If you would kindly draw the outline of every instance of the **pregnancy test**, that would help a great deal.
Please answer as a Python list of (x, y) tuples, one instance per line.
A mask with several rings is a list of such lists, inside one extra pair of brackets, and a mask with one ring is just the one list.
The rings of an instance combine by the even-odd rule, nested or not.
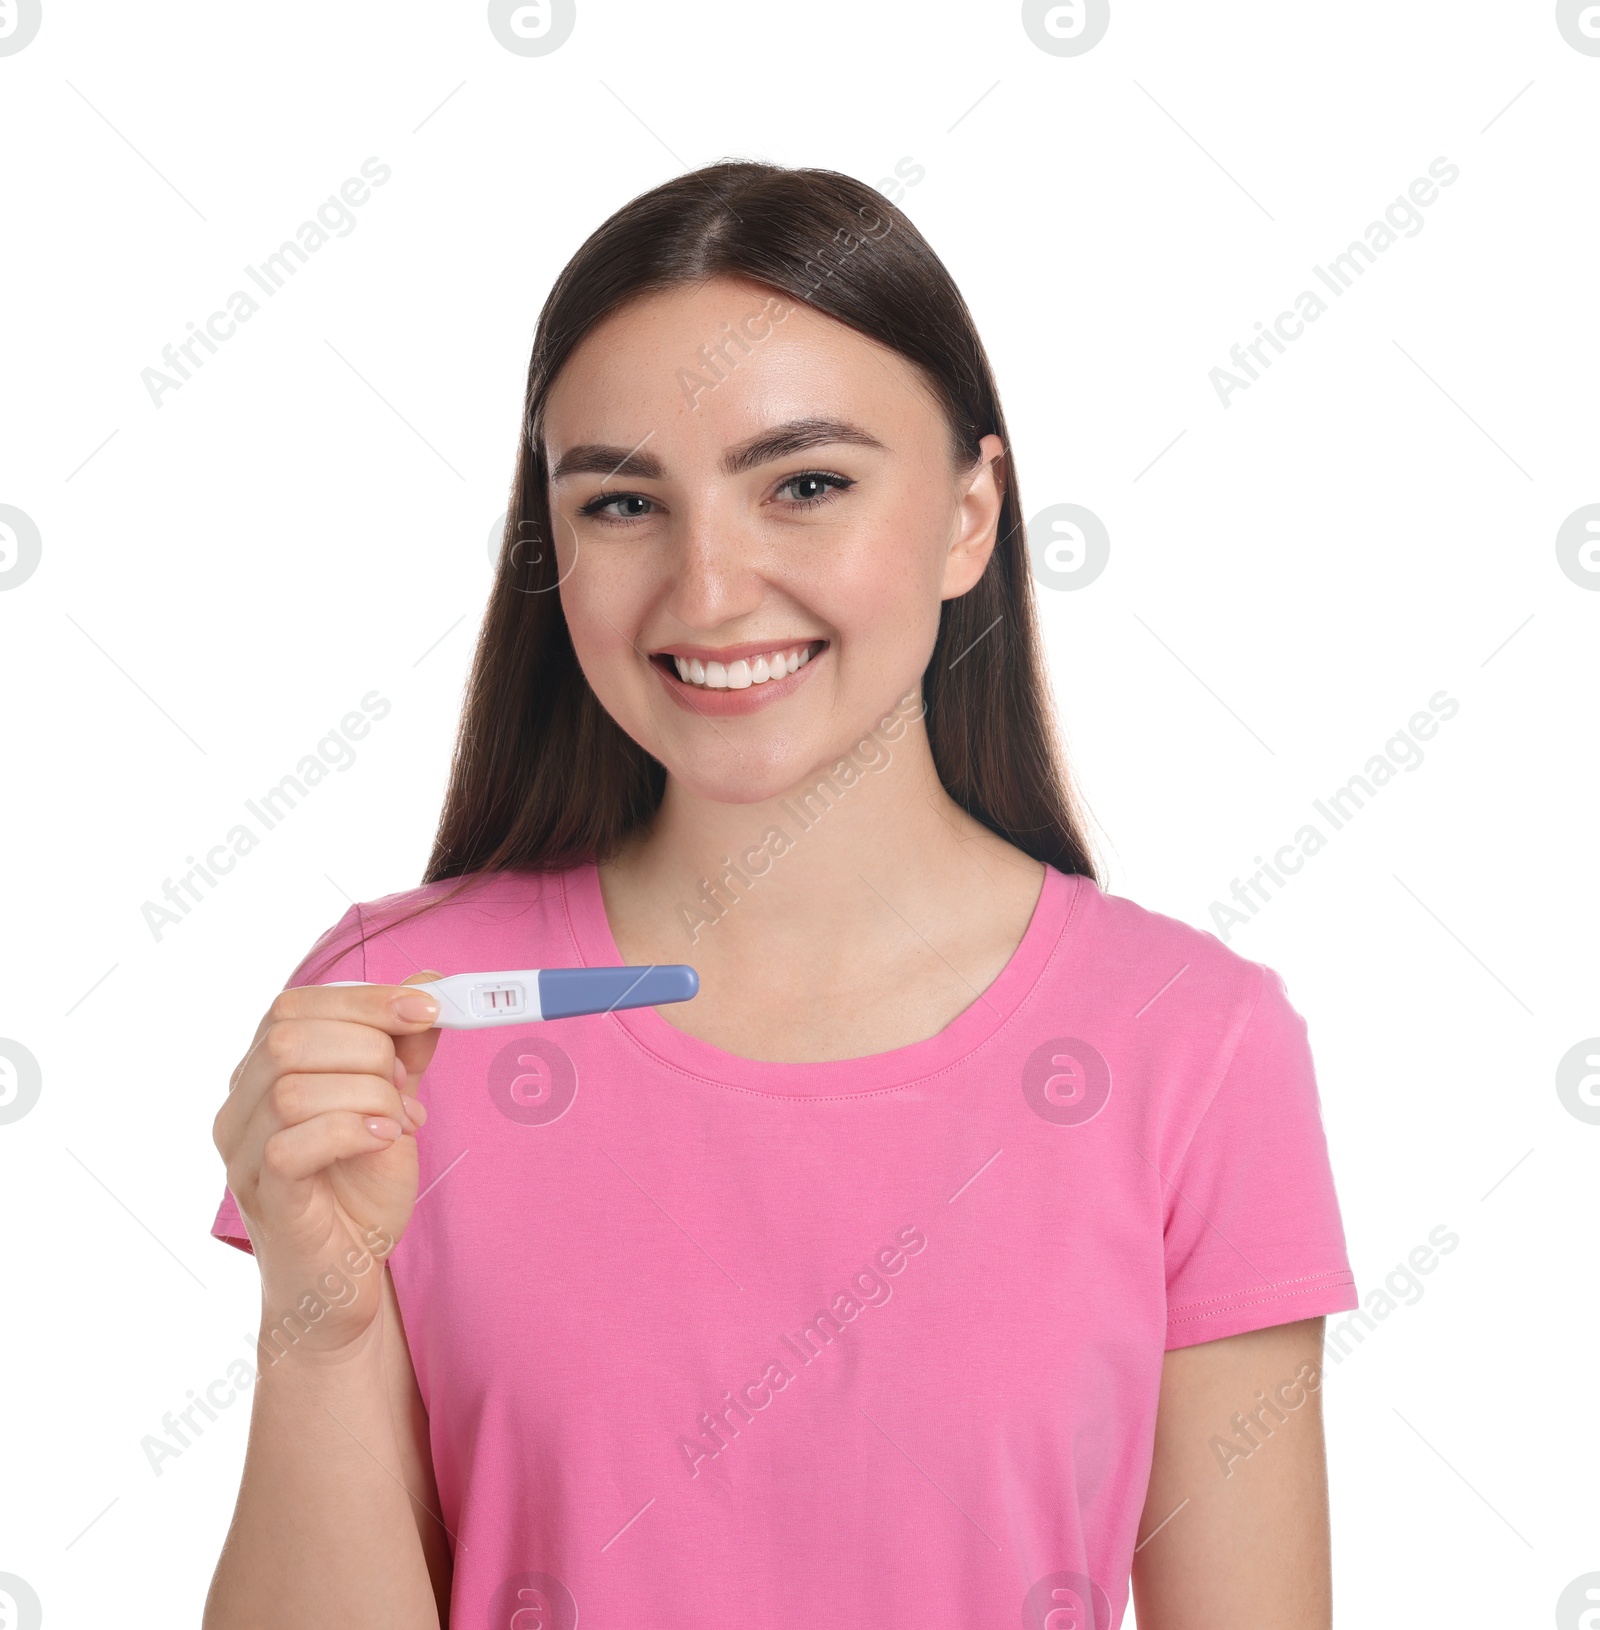
[[(434, 1025), (441, 1028), (472, 1029), (519, 1024), (685, 1001), (697, 995), (699, 983), (695, 969), (687, 964), (539, 969), (455, 974), (409, 987), (435, 995), (441, 1008)], [(335, 981), (328, 984), (348, 986), (372, 982)]]

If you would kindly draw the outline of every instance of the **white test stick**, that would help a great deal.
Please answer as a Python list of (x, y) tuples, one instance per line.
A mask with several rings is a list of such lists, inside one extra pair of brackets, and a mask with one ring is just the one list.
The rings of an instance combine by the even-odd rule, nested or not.
[[(454, 974), (414, 986), (435, 996), (440, 1006), (437, 1028), (474, 1029), (519, 1024), (685, 1001), (697, 994), (699, 984), (697, 972), (687, 964), (536, 969)], [(331, 981), (330, 985), (349, 986), (372, 982), (365, 981)]]

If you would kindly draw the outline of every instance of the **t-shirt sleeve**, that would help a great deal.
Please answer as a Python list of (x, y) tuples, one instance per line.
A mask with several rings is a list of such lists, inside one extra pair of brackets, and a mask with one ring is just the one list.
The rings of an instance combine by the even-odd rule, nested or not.
[[(303, 984), (366, 979), (366, 962), (360, 905), (352, 905), (340, 919), (320, 936), (285, 981), (284, 990)], [(211, 1230), (213, 1236), (246, 1252), (253, 1252), (247, 1229), (230, 1191), (225, 1187)]]
[(1290, 1003), (1282, 979), (1273, 969), (1255, 963), (1261, 977), (1258, 993), (1211, 1101), (1170, 1177), (1165, 1230), (1168, 1351), (1256, 1329), (1355, 1308), (1359, 1303), (1348, 1261), (1305, 1021)]

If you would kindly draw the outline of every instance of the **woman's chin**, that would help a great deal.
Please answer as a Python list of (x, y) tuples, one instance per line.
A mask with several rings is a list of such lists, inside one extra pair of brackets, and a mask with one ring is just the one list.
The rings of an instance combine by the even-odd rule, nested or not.
[(773, 767), (759, 773), (752, 773), (748, 765), (723, 773), (687, 764), (675, 765), (668, 762), (668, 774), (698, 801), (735, 806), (750, 806), (770, 803), (792, 793), (798, 784), (804, 784), (804, 772), (791, 766)]

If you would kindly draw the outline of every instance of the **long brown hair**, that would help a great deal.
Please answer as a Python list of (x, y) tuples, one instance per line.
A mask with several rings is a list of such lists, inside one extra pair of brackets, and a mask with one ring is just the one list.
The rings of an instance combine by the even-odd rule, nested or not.
[(479, 636), (441, 818), (423, 883), (510, 869), (552, 871), (611, 856), (626, 834), (650, 820), (662, 799), (667, 772), (603, 709), (579, 667), (560, 602), (541, 424), (547, 397), (562, 367), (592, 328), (637, 297), (722, 276), (754, 281), (847, 325), (915, 363), (941, 403), (963, 465), (980, 458), (980, 438), (993, 432), (1007, 447), (997, 545), (977, 585), (942, 605), (938, 638), (921, 683), (933, 760), (945, 789), (968, 813), (1028, 854), (1065, 872), (1096, 876), (1059, 744), (1038, 633), (1016, 476), (994, 379), (968, 307), (944, 265), (905, 214), (874, 189), (838, 171), (725, 160), (678, 177), (635, 198), (596, 229), (560, 274), (541, 311), (529, 367), (522, 431), (497, 573)]

